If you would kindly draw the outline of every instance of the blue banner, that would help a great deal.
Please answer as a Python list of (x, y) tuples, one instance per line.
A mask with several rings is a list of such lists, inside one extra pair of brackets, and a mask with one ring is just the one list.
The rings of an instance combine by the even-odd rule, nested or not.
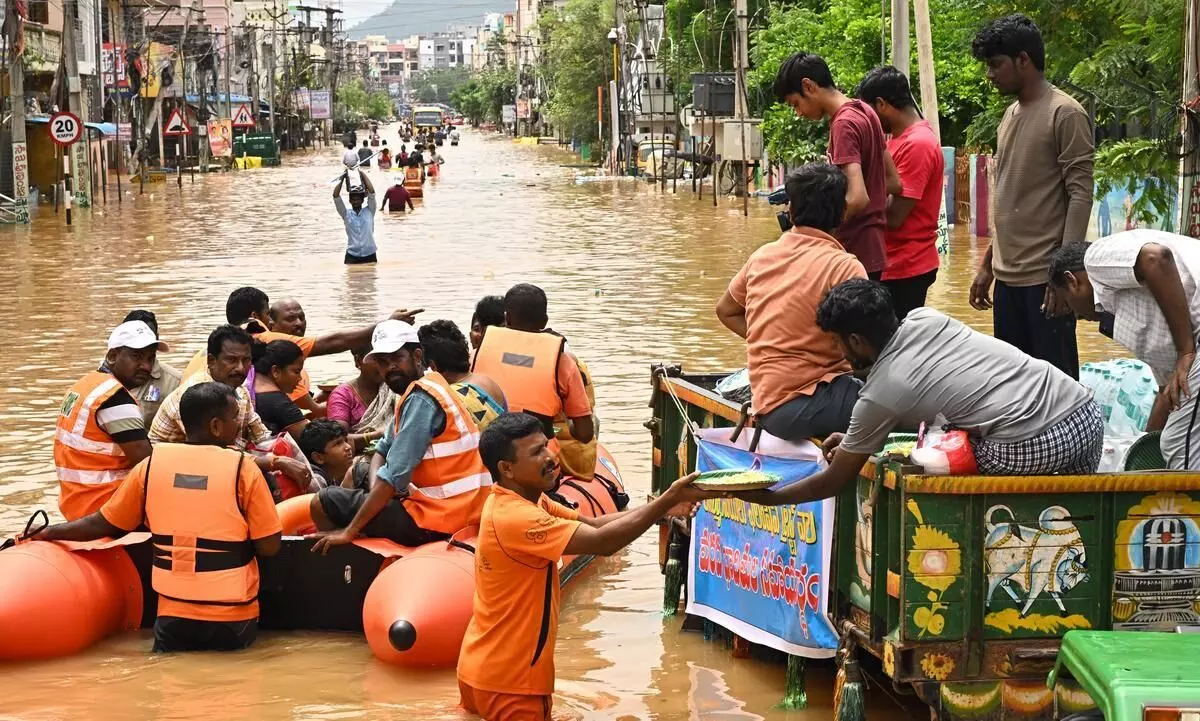
[[(746, 639), (794, 655), (816, 658), (832, 657), (839, 639), (827, 616), (831, 564), (830, 559), (834, 518), (834, 499), (798, 505), (763, 506), (729, 498), (704, 501), (692, 524), (687, 613), (710, 619)], [(764, 436), (757, 453), (747, 450), (750, 432), (743, 433), (737, 444), (728, 441), (729, 429), (705, 429), (698, 432), (697, 471), (757, 469), (782, 476), (781, 488), (812, 475), (824, 466), (818, 449), (811, 443), (792, 444)]]

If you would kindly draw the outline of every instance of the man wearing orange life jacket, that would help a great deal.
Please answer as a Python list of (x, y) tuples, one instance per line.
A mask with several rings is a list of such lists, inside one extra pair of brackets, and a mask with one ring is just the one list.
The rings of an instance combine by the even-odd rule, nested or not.
[(370, 355), (378, 362), (388, 386), (401, 397), (392, 420), (379, 442), (370, 465), (370, 491), (344, 486), (323, 488), (311, 502), (310, 511), (317, 528), (324, 533), (311, 550), (324, 552), (331, 546), (350, 543), (360, 535), (387, 538), (403, 545), (413, 546), (444, 538), (477, 523), (492, 479), (478, 455), (479, 429), (460, 397), (438, 372), (424, 373), (424, 361), (417, 331), (399, 320), (389, 320), (378, 324), (372, 337)]
[(74, 521), (49, 527), (32, 537), (38, 540), (86, 541), (121, 536), (145, 524), (151, 532), (154, 555), (151, 582), (159, 596), (154, 651), (233, 650), (248, 647), (257, 634), (259, 573), (256, 558), (277, 554), (281, 543), (281, 527), (265, 478), (248, 455), (228, 448), (240, 431), (239, 408), (234, 388), (218, 382), (203, 382), (186, 389), (181, 400), (181, 412), (187, 432), (187, 444), (159, 443), (152, 454), (133, 468), (110, 499), (98, 511)]
[(555, 437), (554, 419), (561, 415), (566, 417), (569, 437), (582, 444), (590, 444), (596, 436), (591, 404), (577, 362), (567, 351), (565, 338), (545, 331), (547, 320), (547, 299), (543, 290), (530, 284), (518, 284), (510, 289), (504, 297), (505, 327), (488, 327), (472, 364), (472, 371), (489, 376), (501, 386), (510, 411), (524, 412), (540, 419), (547, 437)]
[(167, 347), (142, 320), (121, 323), (110, 335), (104, 364), (97, 370), (89, 373), (71, 387), (61, 404), (54, 443), (54, 459), (60, 486), (59, 508), (66, 520), (75, 520), (98, 510), (113, 493), (132, 467), (149, 455), (151, 448), (141, 411), (129, 390), (145, 385), (150, 379), (158, 350), (167, 351)]
[[(351, 330), (337, 331), (314, 337), (303, 336), (307, 328), (303, 310), (296, 302), (286, 316), (281, 312), (278, 321), (281, 329), (274, 329), (270, 299), (266, 293), (254, 287), (241, 287), (232, 292), (227, 300), (226, 309), (227, 323), (245, 328), (256, 340), (266, 343), (276, 340), (288, 340), (298, 344), (306, 358), (346, 352), (369, 344), (374, 325)], [(324, 406), (316, 404), (310, 393), (311, 387), (306, 377), (289, 395), (291, 400), (317, 417), (324, 417)], [(201, 349), (190, 361), (183, 374), (184, 381), (207, 368), (207, 350)], [(396, 310), (390, 318), (412, 322), (414, 316), (422, 311)], [(301, 331), (293, 334), (291, 330)]]

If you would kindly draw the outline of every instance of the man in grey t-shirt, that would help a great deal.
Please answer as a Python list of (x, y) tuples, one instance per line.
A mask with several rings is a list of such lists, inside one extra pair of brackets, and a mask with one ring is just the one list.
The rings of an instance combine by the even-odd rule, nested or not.
[(968, 431), (980, 473), (991, 475), (1028, 475), (1093, 473), (1097, 469), (1103, 447), (1103, 417), (1087, 389), (1046, 361), (1035, 359), (1004, 342), (978, 332), (929, 307), (914, 309), (901, 323), (896, 320), (889, 294), (879, 282), (855, 278), (836, 285), (827, 293), (818, 310), (817, 321), (822, 330), (833, 333), (855, 372), (866, 380), (855, 405), (847, 434), (833, 434), (823, 443), (827, 457), (832, 456), (830, 467), (781, 491), (734, 494), (739, 498), (765, 504), (797, 503), (831, 496), (855, 477), (868, 457), (880, 450), (894, 427), (912, 428), (942, 413), (952, 427)]

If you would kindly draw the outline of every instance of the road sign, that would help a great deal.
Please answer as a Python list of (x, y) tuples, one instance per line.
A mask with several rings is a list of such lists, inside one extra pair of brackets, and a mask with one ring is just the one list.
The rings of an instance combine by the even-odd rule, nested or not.
[(247, 104), (242, 103), (232, 117), (232, 125), (235, 127), (254, 127), (255, 123), (254, 118)]
[(79, 140), (83, 129), (83, 124), (77, 116), (69, 112), (57, 112), (49, 118), (49, 130), (52, 141), (61, 146), (67, 146)]
[(165, 123), (163, 133), (166, 136), (176, 136), (191, 135), (192, 131), (185, 121), (180, 110), (181, 109), (175, 108)]

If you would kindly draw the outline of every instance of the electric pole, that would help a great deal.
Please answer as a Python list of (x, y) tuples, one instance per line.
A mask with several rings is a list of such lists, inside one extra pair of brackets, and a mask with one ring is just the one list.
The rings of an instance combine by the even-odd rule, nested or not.
[(5, 18), (3, 25), (6, 30), (5, 46), (8, 50), (10, 55), (6, 60), (9, 66), (9, 93), (11, 104), (11, 129), (13, 161), (12, 166), (14, 206), (12, 212), (15, 220), (19, 222), (28, 222), (28, 162), (25, 120), (25, 107), (23, 77), (24, 71), (24, 59), (22, 54), (18, 54), (17, 48), (22, 44), (17, 41), (21, 38), (23, 19), (17, 13), (17, 2), (6, 2), (4, 7)]
[[(73, 113), (84, 123), (87, 119), (87, 106), (78, 69), (78, 50), (75, 30), (78, 17), (78, 7), (77, 0), (64, 0), (63, 7), (64, 16), (62, 37), (64, 76), (67, 87), (68, 110)], [(78, 176), (85, 164), (85, 151), (89, 146), (85, 127), (81, 141), (71, 144), (68, 149), (74, 185), (73, 191), (76, 204), (81, 208), (90, 206), (90, 183), (78, 183)]]
[(891, 59), (892, 65), (901, 71), (906, 77), (910, 75), (910, 60), (911, 54), (909, 38), (910, 32), (910, 21), (908, 0), (891, 0), (891, 16), (892, 21), (891, 32), (892, 50)]
[(918, 54), (920, 89), (922, 107), (925, 117), (940, 144), (940, 129), (938, 99), (936, 89), (936, 76), (932, 43), (928, 0), (914, 0)]

